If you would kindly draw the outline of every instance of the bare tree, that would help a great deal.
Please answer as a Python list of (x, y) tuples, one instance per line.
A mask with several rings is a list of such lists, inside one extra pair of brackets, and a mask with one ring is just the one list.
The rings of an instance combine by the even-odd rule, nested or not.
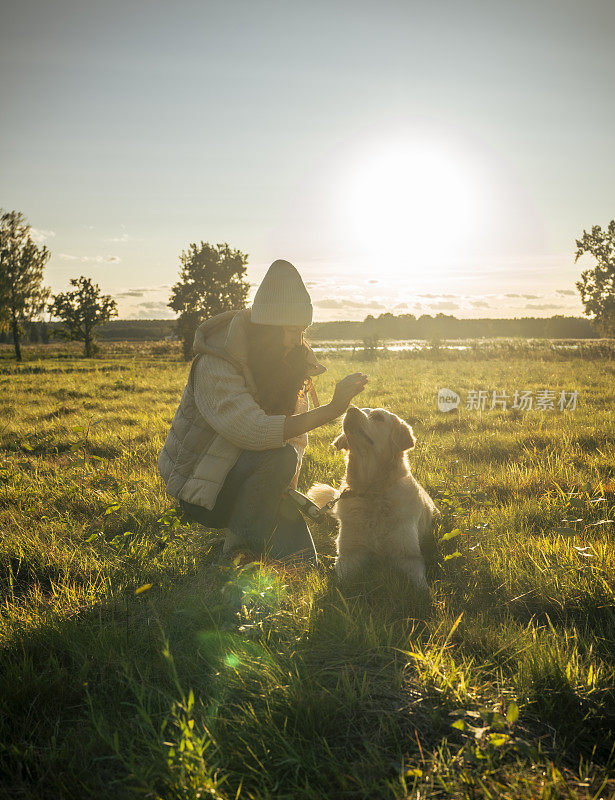
[(94, 328), (98, 325), (107, 321), (113, 316), (117, 315), (117, 302), (109, 295), (102, 295), (98, 285), (92, 283), (92, 279), (82, 276), (77, 279), (71, 279), (70, 284), (76, 288), (71, 291), (59, 293), (53, 297), (49, 307), (49, 311), (53, 317), (60, 319), (64, 326), (63, 335), (70, 340), (84, 341), (84, 353), (85, 357), (91, 357), (95, 353), (94, 334)]
[(50, 256), (49, 250), (44, 246), (38, 246), (31, 237), (31, 227), (22, 213), (15, 211), (4, 211), (0, 209), (0, 323), (10, 326), (17, 360), (22, 361), (20, 341), (22, 324), (43, 312), (51, 291), (43, 285), (43, 270)]

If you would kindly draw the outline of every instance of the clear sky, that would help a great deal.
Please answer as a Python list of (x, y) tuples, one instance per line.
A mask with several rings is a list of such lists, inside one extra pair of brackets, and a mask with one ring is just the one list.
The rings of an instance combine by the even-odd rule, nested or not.
[(22, 210), (53, 254), (45, 276), (54, 292), (67, 287), (69, 278), (85, 273), (118, 298), (122, 317), (172, 317), (166, 303), (178, 269), (178, 253), (192, 241), (225, 242), (249, 254), (249, 278), (256, 285), (273, 259), (286, 258), (297, 265), (312, 294), (317, 319), (361, 319), (368, 313), (452, 313), (458, 316), (546, 316), (582, 312), (574, 285), (583, 264), (574, 264), (574, 239), (593, 224), (605, 224), (615, 216), (615, 2), (611, 0), (546, 0), (422, 2), (298, 1), (21, 0), (3, 4), (0, 16), (0, 206)]

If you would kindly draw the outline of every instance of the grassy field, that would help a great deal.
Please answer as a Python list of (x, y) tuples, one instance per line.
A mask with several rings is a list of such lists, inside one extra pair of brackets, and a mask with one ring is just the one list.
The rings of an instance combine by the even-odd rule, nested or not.
[[(155, 462), (186, 380), (187, 367), (166, 351), (128, 347), (87, 363), (70, 351), (17, 367), (5, 348), (0, 356), (0, 587), (2, 594), (0, 669), (0, 796), (16, 798), (112, 797), (193, 798), (609, 798), (615, 796), (615, 419), (615, 361), (602, 358), (547, 358), (542, 349), (477, 361), (473, 354), (361, 361), (333, 358), (316, 388), (326, 400), (336, 379), (360, 368), (371, 376), (360, 405), (387, 407), (412, 423), (419, 442), (410, 459), (415, 474), (441, 506), (440, 555), (432, 567), (432, 602), (427, 606), (395, 575), (374, 572), (362, 586), (339, 591), (332, 576), (335, 530), (332, 522), (312, 527), (325, 569), (308, 574), (267, 564), (243, 568), (222, 564), (219, 534), (179, 518), (160, 485)], [(435, 398), (441, 386), (466, 394), (471, 389), (579, 391), (577, 410), (513, 410), (437, 412)], [(339, 483), (343, 470), (342, 456), (328, 446), (337, 428), (331, 425), (312, 434), (299, 488), (318, 480)]]

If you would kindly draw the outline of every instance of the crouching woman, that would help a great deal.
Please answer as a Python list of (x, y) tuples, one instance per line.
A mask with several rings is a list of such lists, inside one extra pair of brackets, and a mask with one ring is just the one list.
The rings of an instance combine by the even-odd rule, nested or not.
[(287, 261), (273, 262), (257, 291), (251, 309), (226, 312), (202, 323), (196, 331), (194, 346), (195, 355), (184, 392), (157, 463), (168, 494), (178, 500), (185, 514), (208, 527), (226, 529), (224, 552), (231, 558), (240, 553), (288, 561), (316, 563), (317, 558), (311, 534), (303, 517), (286, 494), (288, 487), (296, 487), (308, 432), (343, 415), (352, 398), (364, 389), (368, 378), (360, 372), (348, 376), (337, 384), (331, 402), (310, 410), (307, 387), (312, 377), (325, 371), (302, 337), (312, 320), (312, 303), (298, 271)]

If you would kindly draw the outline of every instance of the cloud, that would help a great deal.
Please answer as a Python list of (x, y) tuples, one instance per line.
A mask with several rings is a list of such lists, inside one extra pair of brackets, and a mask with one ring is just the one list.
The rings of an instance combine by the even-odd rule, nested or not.
[(470, 302), (470, 305), (475, 308), (490, 308), (490, 304), (487, 302), (483, 300), (475, 300)]
[(46, 230), (31, 228), (30, 233), (33, 240), (37, 243), (42, 243), (48, 240), (56, 237), (56, 233), (51, 230)]
[(374, 279), (371, 279), (366, 282), (369, 284), (375, 284), (379, 283), (379, 281)]
[(104, 263), (106, 262), (117, 263), (121, 262), (121, 258), (117, 256), (113, 255), (104, 256), (100, 255), (94, 256), (77, 256), (60, 252), (59, 257), (64, 260), (71, 261), (79, 261), (83, 263)]
[(364, 302), (347, 300), (343, 303), (348, 307), (359, 308), (363, 308), (384, 310), (388, 307), (379, 302), (373, 301)]
[(523, 294), (519, 296), (526, 299), (540, 299), (541, 295), (529, 294)]
[(170, 284), (159, 284), (161, 285), (137, 286), (131, 286), (127, 287), (123, 286), (116, 287), (116, 296), (120, 297), (123, 296), (132, 296), (137, 297), (170, 289)]
[(529, 303), (526, 307), (537, 310), (561, 310), (562, 307), (558, 304), (553, 304), (547, 303), (543, 304)]
[(105, 241), (117, 243), (136, 242), (143, 241), (143, 239), (135, 237), (131, 235), (124, 231), (120, 236), (107, 238)]
[(176, 315), (167, 305), (165, 301), (149, 301), (132, 308), (128, 308), (127, 312), (121, 316), (140, 319), (154, 318), (175, 319)]
[(411, 307), (407, 304), (409, 303), (402, 302), (394, 306), (394, 309), (407, 309)]
[(522, 296), (516, 293), (508, 293), (504, 295), (504, 297), (511, 298), (519, 298)]
[(148, 292), (153, 292), (170, 288), (170, 284), (161, 284), (159, 285), (155, 285), (132, 287), (126, 287), (125, 291), (126, 290)]
[(329, 309), (355, 308), (376, 309), (385, 309), (385, 306), (377, 302), (362, 302), (349, 299), (325, 299), (314, 301), (314, 305), (320, 308)]
[(148, 301), (143, 303), (139, 304), (138, 308), (148, 310), (159, 310), (168, 309), (167, 301)]
[(573, 296), (577, 295), (577, 291), (575, 290), (563, 289), (558, 289), (560, 290), (556, 290), (556, 294), (562, 296)]
[(426, 305), (435, 310), (457, 310), (460, 308), (459, 304), (451, 301), (439, 301), (435, 302), (427, 303)]

